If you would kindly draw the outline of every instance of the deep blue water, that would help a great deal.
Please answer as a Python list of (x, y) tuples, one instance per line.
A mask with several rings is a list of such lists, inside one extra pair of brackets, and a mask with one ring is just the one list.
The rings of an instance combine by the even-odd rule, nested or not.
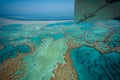
[(79, 79), (77, 80), (119, 80), (120, 78), (120, 53), (115, 52), (105, 53), (107, 54), (102, 54), (98, 51), (95, 49), (91, 47), (85, 46), (81, 46), (83, 47), (77, 48), (72, 49), (70, 55), (71, 53), (71, 58), (73, 61), (74, 68), (76, 69), (78, 76)]
[(35, 21), (39, 21), (37, 20), (43, 21), (41, 20), (45, 21), (58, 20), (73, 20), (73, 14), (72, 16), (68, 16), (56, 15), (49, 15), (45, 16), (47, 15), (33, 14), (8, 14), (4, 15), (0, 15), (0, 17), (5, 18), (16, 20), (23, 20), (32, 21), (30, 20)]

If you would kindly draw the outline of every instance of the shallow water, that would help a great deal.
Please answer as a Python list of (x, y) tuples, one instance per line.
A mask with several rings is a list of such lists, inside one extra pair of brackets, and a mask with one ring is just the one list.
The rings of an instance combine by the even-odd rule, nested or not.
[[(4, 25), (0, 26), (0, 79), (9, 80), (42, 80), (65, 80), (69, 79), (76, 80), (118, 80), (120, 77), (120, 67), (119, 69), (120, 63), (120, 22), (115, 20), (110, 20), (112, 21), (104, 21), (91, 23), (87, 23), (75, 24), (71, 21), (67, 21), (63, 22), (55, 21), (53, 22), (49, 21), (45, 23), (44, 22), (36, 23), (24, 24), (17, 22), (19, 24), (12, 24), (5, 22), (3, 23), (7, 25)], [(63, 65), (65, 66), (63, 66), (59, 65), (59, 63)], [(71, 68), (73, 72), (71, 74)], [(77, 77), (71, 77), (74, 76), (77, 75)], [(60, 77), (60, 76), (64, 76), (65, 77)], [(56, 76), (59, 75), (59, 77)], [(60, 67), (60, 72), (59, 70)], [(63, 71), (61, 70), (64, 69)], [(50, 78), (53, 77), (52, 79)]]

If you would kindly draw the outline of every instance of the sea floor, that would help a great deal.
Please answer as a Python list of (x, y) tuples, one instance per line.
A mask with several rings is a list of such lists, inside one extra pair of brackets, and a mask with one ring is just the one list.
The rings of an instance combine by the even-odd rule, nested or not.
[(70, 20), (64, 21), (18, 21), (13, 20), (1, 19), (0, 22), (0, 80), (120, 80), (120, 21), (114, 20), (95, 22), (86, 22), (79, 24), (74, 24), (74, 22)]

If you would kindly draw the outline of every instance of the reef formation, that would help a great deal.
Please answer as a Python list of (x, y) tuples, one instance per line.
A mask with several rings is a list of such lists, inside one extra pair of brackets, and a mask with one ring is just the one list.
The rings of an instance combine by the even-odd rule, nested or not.
[(99, 22), (89, 23), (74, 24), (73, 21), (52, 21), (35, 23), (35, 22), (24, 24), (26, 23), (21, 23), (21, 21), (16, 22), (16, 21), (12, 23), (2, 22), (2, 24), (0, 27), (0, 80), (94, 80), (118, 80), (120, 75), (120, 67), (119, 69), (120, 63), (120, 22), (115, 20), (112, 20), (108, 21), (103, 21)]

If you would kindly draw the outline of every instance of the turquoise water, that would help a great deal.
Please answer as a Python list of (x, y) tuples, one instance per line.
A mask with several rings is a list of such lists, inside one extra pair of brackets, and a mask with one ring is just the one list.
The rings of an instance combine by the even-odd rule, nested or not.
[[(118, 21), (113, 20), (111, 21), (104, 22), (86, 23), (76, 24), (75, 25), (73, 21), (67, 21), (63, 22), (55, 21), (51, 22), (47, 21), (46, 23), (42, 22), (38, 23), (34, 23), (26, 24), (22, 23), (14, 24), (9, 24), (11, 23), (1, 26), (0, 27), (0, 64), (2, 64), (8, 60), (9, 63), (4, 65), (4, 66), (1, 66), (0, 71), (8, 70), (5, 66), (9, 65), (13, 62), (9, 62), (9, 60), (13, 59), (18, 58), (18, 53), (22, 55), (22, 54), (26, 54), (26, 56), (23, 56), (22, 61), (24, 62), (20, 65), (25, 65), (25, 67), (21, 69), (16, 70), (16, 72), (23, 71), (21, 70), (25, 71), (25, 74), (17, 80), (24, 80), (28, 79), (35, 80), (44, 80), (42, 79), (49, 80), (55, 74), (51, 71), (53, 71), (58, 62), (64, 64), (66, 63), (64, 56), (67, 50), (70, 46), (69, 47), (68, 43), (70, 39), (72, 41), (70, 43), (75, 45), (69, 54), (73, 62), (73, 66), (76, 71), (78, 76), (78, 80), (119, 80), (120, 78), (120, 30), (120, 22)], [(9, 69), (16, 69), (15, 66), (10, 67)], [(13, 72), (14, 73), (10, 75), (10, 77), (16, 74)]]
[[(9, 24), (11, 25), (7, 25), (0, 27), (0, 31), (11, 31), (9, 32), (21, 30), (20, 27), (23, 25), (21, 24)], [(3, 29), (3, 27), (4, 27), (4, 28)]]
[(34, 37), (33, 38), (32, 36), (31, 41), (34, 42), (34, 46), (36, 46), (40, 45), (41, 41), (41, 37), (39, 35)]
[(71, 49), (71, 57), (73, 61), (73, 64), (78, 74), (79, 79), (77, 80), (119, 80), (120, 78), (120, 53), (114, 52), (107, 53), (104, 55), (103, 55), (97, 50), (91, 47), (87, 46), (81, 46), (83, 47), (73, 49), (72, 51)]
[(19, 45), (15, 47), (10, 45), (6, 45), (8, 46), (5, 46), (5, 48), (1, 50), (0, 51), (0, 63), (4, 62), (5, 61), (10, 58), (15, 58), (17, 56), (17, 52), (22, 53), (20, 54), (25, 53), (26, 53), (30, 52), (30, 48), (28, 46), (24, 45)]
[(46, 26), (50, 27), (54, 27), (57, 26), (65, 24), (63, 25), (65, 26), (69, 26), (75, 23), (72, 21), (70, 22), (65, 22), (53, 24), (49, 24)]

